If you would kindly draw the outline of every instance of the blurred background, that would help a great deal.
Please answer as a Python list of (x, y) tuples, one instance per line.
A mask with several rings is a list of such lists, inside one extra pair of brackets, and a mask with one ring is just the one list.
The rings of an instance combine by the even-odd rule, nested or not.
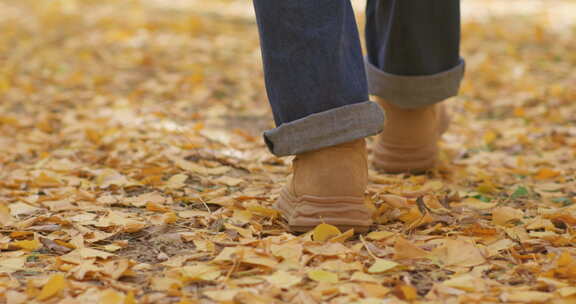
[[(11, 112), (6, 105), (16, 103), (18, 107), (27, 107), (22, 102), (59, 108), (121, 105), (137, 102), (139, 111), (162, 113), (183, 124), (205, 120), (211, 124), (244, 128), (254, 137), (262, 130), (271, 126), (263, 85), (257, 36), (251, 0), (59, 0), (49, 1), (27, 0), (0, 0), (0, 91), (4, 113)], [(493, 100), (505, 96), (510, 100), (510, 90), (493, 90), (535, 68), (538, 75), (532, 75), (534, 88), (516, 91), (512, 95), (530, 94), (532, 90), (542, 90), (547, 81), (555, 80), (555, 87), (574, 80), (571, 66), (576, 52), (558, 43), (557, 37), (574, 36), (576, 1), (550, 0), (463, 0), (462, 4), (464, 28), (463, 56), (468, 60), (468, 80), (462, 95), (468, 98)], [(566, 61), (551, 74), (546, 73), (546, 58)], [(353, 0), (361, 25), (364, 0)], [(490, 81), (489, 92), (476, 92), (472, 86), (480, 86)], [(522, 79), (525, 88), (530, 79)], [(536, 63), (531, 55), (539, 56)], [(537, 83), (543, 77), (545, 83)]]
[[(74, 149), (86, 149), (86, 153), (94, 153), (91, 143), (113, 143), (138, 138), (147, 149), (162, 151), (169, 148), (191, 149), (200, 147), (237, 154), (249, 148), (255, 160), (269, 157), (260, 138), (262, 130), (273, 127), (262, 78), (260, 51), (251, 0), (57, 0), (49, 1), (27, 0), (0, 0), (0, 122), (5, 127), (16, 127), (4, 131), (5, 135), (17, 134), (26, 140), (17, 140), (12, 136), (0, 136), (0, 151), (7, 155), (18, 155), (23, 151), (37, 151), (39, 142), (49, 142), (56, 146), (74, 142)], [(463, 0), (463, 54), (467, 62), (467, 73), (460, 95), (449, 103), (454, 114), (454, 125), (445, 137), (445, 151), (451, 157), (478, 152), (501, 152), (507, 155), (498, 160), (504, 162), (513, 155), (563, 147), (572, 142), (574, 129), (567, 129), (576, 119), (574, 100), (576, 96), (576, 0)], [(362, 27), (364, 1), (353, 0)], [(124, 154), (127, 167), (141, 155)]]

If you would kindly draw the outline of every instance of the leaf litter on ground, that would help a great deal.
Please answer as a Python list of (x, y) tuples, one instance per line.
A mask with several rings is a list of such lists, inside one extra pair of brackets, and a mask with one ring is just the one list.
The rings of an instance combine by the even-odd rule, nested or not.
[[(263, 86), (255, 23), (241, 14), (250, 3), (243, 1), (180, 2), (144, 1), (5, 1), (0, 1), (0, 54), (0, 126), (0, 302), (13, 303), (317, 303), (410, 303), (512, 302), (519, 303), (576, 303), (576, 198), (576, 58), (568, 51), (576, 48), (574, 22), (559, 27), (548, 19), (576, 9), (570, 1), (561, 1), (534, 14), (517, 14), (515, 4), (475, 0), (463, 5), (482, 5), (495, 9), (481, 18), (467, 18), (464, 23), (462, 50), (469, 70), (460, 95), (448, 104), (454, 123), (443, 139), (440, 166), (425, 176), (387, 175), (372, 171), (368, 195), (376, 207), (374, 230), (362, 236), (323, 223), (302, 236), (290, 234), (272, 204), (289, 171), (289, 160), (270, 156), (258, 133), (272, 126)], [(500, 13), (514, 11), (514, 18)]]

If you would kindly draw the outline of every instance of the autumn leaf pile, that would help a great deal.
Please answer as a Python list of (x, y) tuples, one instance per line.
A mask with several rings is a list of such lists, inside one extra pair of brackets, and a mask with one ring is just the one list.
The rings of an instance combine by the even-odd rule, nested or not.
[(290, 235), (272, 205), (289, 170), (289, 159), (276, 159), (266, 151), (259, 134), (272, 126), (263, 86), (256, 29), (253, 19), (159, 5), (163, 1), (61, 0), (1, 0), (0, 11), (0, 303), (299, 303), (576, 303), (576, 26), (555, 24), (554, 14), (506, 15), (469, 20), (464, 24), (463, 50), (468, 72), (461, 96), (448, 103), (453, 118), (451, 130), (444, 136), (440, 168), (424, 176), (386, 175), (373, 171), (367, 195), (377, 208), (374, 230), (362, 236), (324, 224), (307, 234)]

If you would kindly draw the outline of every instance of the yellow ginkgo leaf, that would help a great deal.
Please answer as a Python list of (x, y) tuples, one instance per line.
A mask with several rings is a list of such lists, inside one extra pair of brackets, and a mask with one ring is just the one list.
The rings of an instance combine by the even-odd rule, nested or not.
[(498, 134), (493, 131), (488, 131), (484, 134), (483, 139), (485, 144), (488, 145), (492, 144), (498, 137)]
[(301, 277), (293, 275), (285, 271), (279, 270), (281, 271), (278, 271), (272, 275), (268, 276), (266, 279), (269, 283), (275, 286), (282, 288), (288, 288), (301, 282)]
[(379, 273), (387, 271), (392, 269), (398, 266), (399, 264), (395, 262), (389, 260), (381, 259), (377, 259), (375, 263), (368, 269), (368, 272), (373, 273)]
[(40, 292), (37, 297), (37, 300), (42, 301), (50, 298), (56, 295), (62, 291), (66, 286), (66, 280), (63, 274), (53, 274), (50, 278), (46, 284), (45, 284)]
[(99, 304), (123, 304), (124, 302), (124, 295), (112, 289), (108, 289), (101, 293)]
[(554, 178), (560, 175), (560, 172), (554, 170), (549, 168), (541, 168), (537, 173), (535, 177), (536, 179), (541, 180), (549, 179)]
[(124, 303), (122, 304), (136, 304), (135, 296), (134, 295), (133, 291), (129, 291), (124, 299)]
[(354, 236), (354, 229), (352, 228), (336, 236), (329, 239), (330, 242), (338, 242), (342, 243)]
[(340, 231), (337, 227), (327, 224), (323, 223), (316, 226), (313, 231), (312, 234), (314, 240), (323, 242), (333, 237), (340, 235)]
[(37, 250), (42, 247), (41, 243), (37, 240), (23, 240), (19, 241), (13, 242), (10, 244), (21, 249), (28, 251), (33, 251)]
[(394, 232), (386, 231), (372, 231), (374, 232), (370, 232), (366, 237), (366, 239), (372, 240), (376, 240), (376, 241), (388, 238), (396, 234)]
[(415, 300), (418, 297), (416, 288), (412, 287), (414, 286), (406, 285), (401, 285), (397, 287), (401, 297), (402, 298), (409, 301)]
[(308, 277), (313, 280), (318, 282), (327, 283), (337, 283), (338, 281), (338, 276), (337, 274), (332, 272), (319, 269), (315, 269), (308, 272)]

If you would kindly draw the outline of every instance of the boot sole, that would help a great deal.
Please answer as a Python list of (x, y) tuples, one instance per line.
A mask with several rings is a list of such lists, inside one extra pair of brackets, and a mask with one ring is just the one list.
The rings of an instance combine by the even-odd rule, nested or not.
[(288, 227), (291, 232), (308, 232), (318, 225), (324, 223), (332, 225), (336, 227), (342, 232), (352, 229), (356, 232), (362, 233), (369, 231), (372, 224), (372, 211), (365, 203), (364, 198), (356, 197), (326, 197), (304, 196), (297, 197), (291, 193), (287, 189), (283, 189), (274, 207), (279, 210), (281, 215), (288, 223)]

